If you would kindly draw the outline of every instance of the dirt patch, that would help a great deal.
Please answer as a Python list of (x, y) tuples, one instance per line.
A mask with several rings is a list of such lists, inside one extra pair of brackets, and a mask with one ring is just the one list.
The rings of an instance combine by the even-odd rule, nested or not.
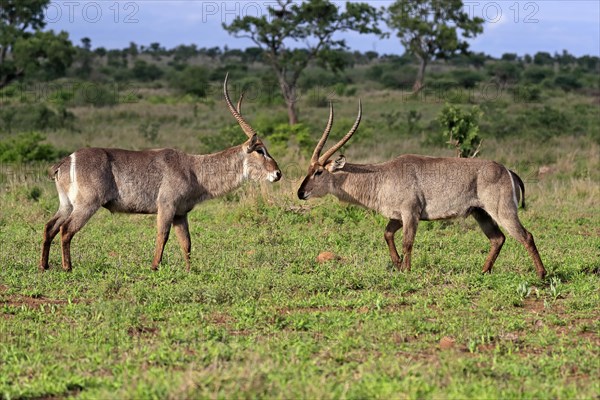
[(229, 325), (234, 322), (234, 318), (227, 314), (222, 313), (218, 312), (216, 312), (212, 314), (207, 318), (210, 323), (220, 326), (225, 326)]
[(408, 304), (389, 304), (378, 308), (376, 307), (362, 306), (358, 307), (350, 306), (319, 306), (309, 307), (311, 306), (303, 307), (282, 307), (277, 309), (278, 314), (287, 315), (298, 313), (304, 313), (335, 312), (351, 312), (353, 311), (359, 314), (364, 314), (372, 311), (385, 312), (396, 312), (402, 310)]
[(128, 328), (127, 332), (130, 337), (151, 336), (155, 335), (158, 331), (158, 328), (151, 326), (145, 326), (139, 325), (141, 326), (132, 326)]
[[(69, 303), (69, 300), (59, 299), (53, 299), (47, 298), (42, 295), (27, 296), (18, 294), (14, 294), (12, 295), (4, 295), (0, 296), (0, 306), (8, 307), (10, 311), (6, 312), (0, 312), (0, 318), (7, 319), (13, 318), (16, 312), (11, 312), (10, 308), (17, 309), (22, 307), (26, 307), (33, 310), (38, 310), (44, 306), (46, 312), (50, 312), (51, 307), (61, 306)], [(91, 302), (78, 299), (72, 299), (70, 303), (88, 303)], [(6, 292), (7, 290), (5, 285), (4, 288), (1, 292)]]
[(543, 299), (539, 299), (527, 298), (523, 301), (523, 308), (528, 311), (534, 312), (540, 314), (545, 312), (544, 303)]
[[(28, 296), (16, 294), (14, 295), (7, 296), (0, 300), (0, 304), (19, 307), (23, 305), (32, 308), (38, 308), (42, 305), (58, 305), (69, 304), (69, 300), (59, 299), (51, 299), (41, 295)], [(80, 303), (84, 301), (77, 299), (71, 299), (70, 303)]]

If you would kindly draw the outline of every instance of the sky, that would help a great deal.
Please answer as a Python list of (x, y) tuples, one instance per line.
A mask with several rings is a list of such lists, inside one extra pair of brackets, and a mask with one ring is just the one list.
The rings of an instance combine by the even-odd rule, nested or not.
[[(104, 0), (62, 0), (51, 2), (46, 10), (47, 29), (67, 31), (72, 41), (78, 44), (82, 38), (89, 37), (92, 41), (92, 48), (103, 47), (108, 49), (128, 47), (131, 41), (144, 46), (156, 41), (168, 49), (181, 44), (195, 44), (199, 47), (225, 47), (243, 49), (254, 45), (250, 40), (234, 38), (222, 29), (222, 22), (229, 23), (238, 16), (267, 14), (267, 7), (272, 1), (252, 1), (146, 0), (126, 1)], [(485, 18), (484, 33), (469, 41), (471, 50), (498, 57), (505, 53), (534, 54), (539, 51), (553, 53), (565, 50), (576, 56), (589, 55), (600, 56), (600, 0), (566, 0), (506, 1), (462, 0), (469, 15)], [(345, 39), (351, 50), (367, 51), (372, 50), (384, 54), (402, 54), (404, 50), (393, 33), (389, 39), (382, 39), (374, 35), (361, 35), (350, 32), (341, 32), (335, 37)], [(392, 3), (387, 0), (365, 1), (377, 7), (387, 6)]]

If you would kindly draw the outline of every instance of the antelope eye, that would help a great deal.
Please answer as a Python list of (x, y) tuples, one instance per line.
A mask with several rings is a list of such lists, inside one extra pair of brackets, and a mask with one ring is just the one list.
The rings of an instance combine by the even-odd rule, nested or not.
[(323, 171), (321, 170), (317, 170), (316, 172), (315, 170), (314, 176), (316, 177), (322, 174)]
[(260, 148), (256, 149), (256, 152), (261, 155), (264, 156), (266, 155), (264, 150), (263, 148)]

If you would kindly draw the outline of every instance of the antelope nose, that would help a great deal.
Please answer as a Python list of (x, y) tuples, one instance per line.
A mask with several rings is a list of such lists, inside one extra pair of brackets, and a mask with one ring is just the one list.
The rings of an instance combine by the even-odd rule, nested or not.
[(282, 175), (281, 171), (277, 170), (275, 173), (275, 180), (274, 180), (275, 182), (281, 179)]

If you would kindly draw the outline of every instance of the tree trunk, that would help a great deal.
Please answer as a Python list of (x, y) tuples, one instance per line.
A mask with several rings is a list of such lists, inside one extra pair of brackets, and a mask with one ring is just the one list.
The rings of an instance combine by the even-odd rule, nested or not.
[(279, 77), (279, 82), (283, 97), (286, 104), (288, 116), (288, 121), (289, 125), (294, 125), (298, 123), (298, 120), (296, 108), (296, 104), (297, 100), (295, 83), (288, 83), (285, 78), (281, 73)]
[(298, 123), (297, 112), (295, 108), (295, 101), (289, 102), (288, 103), (286, 99), (288, 116), (288, 121), (289, 125), (294, 125)]
[(420, 58), (419, 56), (420, 60), (420, 64), (419, 68), (415, 82), (413, 86), (413, 93), (416, 93), (415, 94), (420, 92), (424, 86), (424, 81), (425, 71), (427, 64), (427, 59), (425, 58)]

